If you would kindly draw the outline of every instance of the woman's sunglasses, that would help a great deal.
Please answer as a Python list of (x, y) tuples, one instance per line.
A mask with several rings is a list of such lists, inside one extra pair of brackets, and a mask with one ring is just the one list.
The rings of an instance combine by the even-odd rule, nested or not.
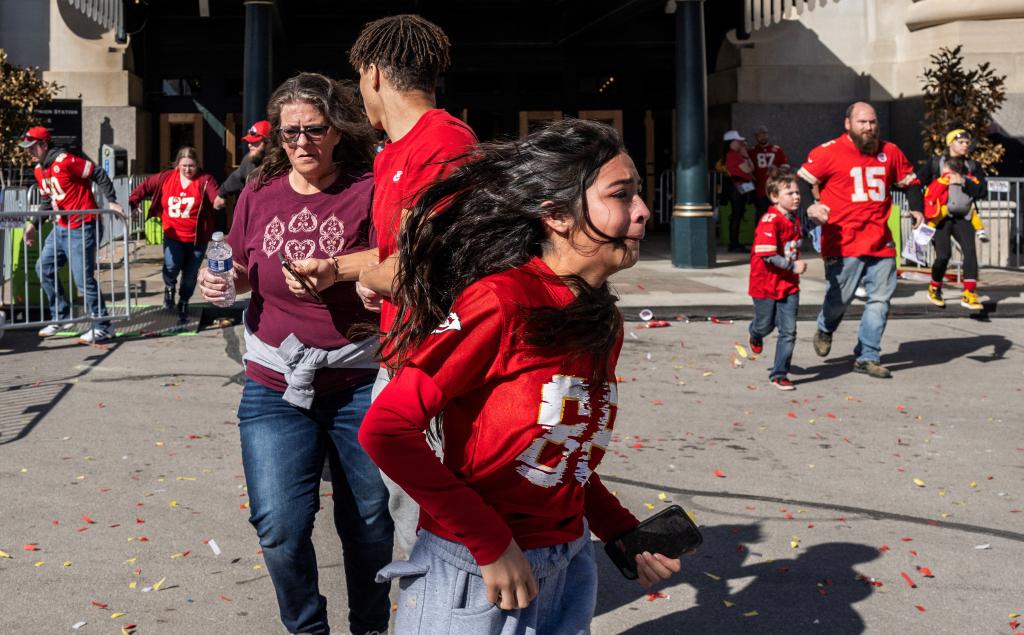
[(331, 126), (323, 125), (318, 126), (278, 128), (278, 132), (283, 143), (292, 144), (297, 144), (300, 135), (305, 135), (309, 142), (319, 142), (324, 138)]

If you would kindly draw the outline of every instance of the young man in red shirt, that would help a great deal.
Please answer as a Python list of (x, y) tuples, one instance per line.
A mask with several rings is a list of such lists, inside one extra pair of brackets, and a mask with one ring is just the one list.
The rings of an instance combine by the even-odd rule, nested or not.
[[(67, 261), (76, 287), (85, 291), (85, 307), (91, 318), (103, 318), (108, 315), (100, 288), (95, 278), (96, 254), (101, 227), (97, 215), (75, 213), (56, 216), (54, 230), (47, 236), (36, 265), (36, 271), (50, 306), (52, 323), (39, 331), (39, 337), (48, 337), (71, 328), (72, 308), (57, 277), (57, 272)], [(107, 174), (92, 162), (72, 154), (59, 147), (50, 147), (50, 133), (45, 127), (35, 126), (26, 132), (19, 146), (28, 150), (37, 162), (34, 172), (42, 197), (40, 211), (69, 211), (96, 210), (98, 206), (92, 194), (92, 183), (98, 185), (110, 208), (122, 214), (124, 209), (117, 203), (113, 185)], [(112, 338), (114, 333), (109, 320), (97, 319), (80, 338), (80, 342), (89, 344)], [(26, 229), (30, 236), (35, 229), (30, 222)]]
[[(373, 219), (377, 234), (379, 263), (366, 268), (360, 273), (357, 287), (365, 301), (372, 305), (379, 301), (382, 333), (388, 333), (397, 317), (397, 308), (390, 300), (397, 259), (397, 245), (402, 219), (423, 190), (452, 171), (458, 163), (452, 160), (462, 157), (477, 140), (471, 128), (436, 105), (435, 93), (437, 78), (450, 64), (449, 39), (438, 26), (416, 15), (397, 15), (367, 23), (350, 52), (350, 61), (360, 75), (359, 87), (371, 125), (387, 134), (388, 139), (374, 162)], [(409, 554), (414, 543), (419, 511), (416, 503), (389, 480), (385, 479), (391, 493), (390, 509), (395, 522), (398, 544)], [(382, 368), (374, 389), (375, 397), (390, 379), (386, 368)]]
[(888, 378), (892, 373), (880, 363), (881, 339), (886, 326), (890, 300), (896, 287), (895, 244), (887, 224), (891, 208), (890, 188), (905, 189), (915, 225), (923, 221), (923, 196), (921, 186), (909, 161), (896, 145), (880, 138), (876, 112), (870, 104), (858, 101), (847, 109), (845, 121), (846, 133), (813, 149), (798, 174), (820, 193), (808, 210), (809, 218), (822, 225), (821, 251), (825, 264), (827, 286), (814, 340), (814, 351), (821, 357), (827, 356), (831, 348), (832, 334), (838, 327), (858, 285), (863, 283), (868, 295), (860, 322), (854, 371), (878, 378)]
[(774, 364), (770, 372), (770, 382), (780, 390), (792, 390), (796, 388), (788, 378), (796, 336), (796, 322), (799, 305), (799, 277), (806, 269), (806, 262), (800, 259), (801, 229), (798, 214), (801, 199), (797, 176), (785, 168), (768, 177), (767, 190), (773, 205), (760, 219), (754, 233), (749, 278), (749, 293), (754, 303), (754, 318), (749, 327), (749, 346), (756, 355), (763, 351), (763, 338), (777, 328), (778, 334)]
[(766, 185), (769, 178), (776, 170), (789, 167), (789, 163), (785, 153), (780, 146), (770, 143), (768, 129), (765, 125), (760, 125), (755, 132), (756, 145), (749, 152), (754, 168), (755, 194), (754, 199), (755, 207), (759, 218), (765, 214), (772, 203), (766, 190)]

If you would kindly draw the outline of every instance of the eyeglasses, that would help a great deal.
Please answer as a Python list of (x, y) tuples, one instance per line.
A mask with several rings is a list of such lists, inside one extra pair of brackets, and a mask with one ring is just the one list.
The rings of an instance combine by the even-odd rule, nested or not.
[(278, 130), (283, 143), (292, 144), (297, 144), (300, 135), (305, 135), (308, 141), (315, 143), (323, 139), (330, 127), (326, 125), (317, 125), (319, 126), (279, 128)]

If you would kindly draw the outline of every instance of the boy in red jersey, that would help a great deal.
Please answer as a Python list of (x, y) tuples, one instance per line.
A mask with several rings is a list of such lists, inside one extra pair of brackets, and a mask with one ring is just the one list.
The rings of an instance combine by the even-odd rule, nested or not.
[[(398, 313), (390, 298), (396, 260), (395, 253), (403, 215), (412, 208), (417, 195), (453, 169), (457, 161), (478, 140), (467, 125), (436, 106), (435, 92), (438, 75), (450, 65), (449, 40), (438, 26), (416, 15), (396, 15), (370, 22), (364, 28), (351, 49), (349, 59), (360, 75), (359, 86), (370, 125), (386, 133), (388, 138), (374, 162), (373, 221), (377, 236), (377, 249), (319, 262), (309, 277), (321, 289), (338, 280), (358, 280), (357, 288), (367, 307), (379, 311), (381, 332), (388, 333)], [(414, 542), (418, 509), (411, 499), (385, 477), (391, 494), (390, 511), (395, 522), (398, 545), (408, 554)], [(390, 378), (386, 368), (382, 368), (373, 392), (376, 397)], [(300, 272), (312, 270), (304, 260), (292, 264)], [(297, 296), (305, 292), (296, 280), (288, 283)]]
[(756, 355), (763, 351), (763, 338), (777, 328), (779, 332), (774, 364), (770, 372), (770, 382), (781, 390), (792, 390), (796, 388), (788, 378), (796, 334), (796, 322), (799, 303), (799, 277), (806, 269), (806, 262), (800, 259), (801, 228), (797, 214), (800, 203), (799, 183), (796, 175), (784, 168), (768, 179), (766, 189), (774, 205), (761, 218), (755, 229), (750, 268), (749, 293), (754, 303), (754, 318), (749, 327), (749, 346)]
[(880, 139), (876, 112), (870, 104), (859, 101), (848, 108), (845, 121), (846, 133), (813, 149), (799, 171), (800, 177), (821, 193), (808, 210), (809, 218), (822, 225), (821, 252), (824, 257), (827, 287), (814, 338), (815, 353), (824, 358), (831, 350), (832, 334), (838, 327), (858, 285), (863, 283), (868, 295), (859, 327), (854, 371), (878, 378), (888, 378), (892, 373), (880, 363), (881, 340), (886, 326), (890, 301), (896, 287), (895, 244), (887, 224), (891, 208), (890, 187), (905, 189), (915, 224), (922, 222), (923, 197), (920, 184), (909, 161), (896, 145)]
[[(639, 523), (594, 473), (611, 439), (617, 408), (614, 368), (622, 342), (622, 319), (607, 284), (608, 275), (635, 264), (649, 213), (640, 195), (640, 179), (615, 130), (604, 124), (566, 119), (529, 135), (524, 141), (480, 144), (471, 161), (421, 195), (405, 224), (395, 296), (403, 315), (384, 342), (399, 370), (366, 415), (359, 437), (368, 454), (421, 505), (419, 538), (409, 560), (394, 563), (379, 574), (382, 579), (404, 577), (396, 622), (396, 633), (588, 633), (595, 606), (597, 570), (589, 531), (609, 542)], [(680, 560), (646, 552), (636, 558), (640, 582), (646, 587), (679, 571)], [(440, 461), (422, 441), (423, 430), (443, 410), (444, 456)], [(434, 206), (443, 203), (446, 211), (434, 215)]]
[(772, 203), (766, 188), (769, 177), (777, 170), (783, 168), (789, 168), (788, 158), (782, 148), (776, 144), (770, 143), (768, 128), (764, 124), (757, 128), (755, 135), (756, 145), (751, 148), (749, 154), (754, 167), (754, 178), (755, 184), (754, 201), (756, 210), (759, 218), (765, 214)]
[[(95, 278), (96, 252), (101, 226), (95, 214), (57, 215), (54, 229), (47, 237), (36, 265), (36, 271), (50, 306), (51, 318), (55, 322), (38, 331), (39, 337), (48, 337), (72, 327), (74, 323), (66, 323), (72, 316), (72, 309), (57, 278), (57, 271), (67, 261), (76, 286), (84, 290), (86, 308), (91, 318), (103, 318), (108, 315), (100, 288)], [(19, 146), (28, 150), (37, 162), (34, 173), (42, 195), (40, 210), (68, 211), (95, 210), (98, 206), (92, 194), (92, 183), (98, 185), (110, 208), (122, 214), (124, 209), (117, 203), (113, 184), (106, 173), (90, 161), (74, 155), (59, 147), (50, 147), (50, 135), (46, 127), (36, 126), (28, 130)], [(114, 336), (109, 320), (97, 319), (79, 339), (88, 344), (105, 340)], [(27, 232), (34, 233), (34, 228), (30, 222)]]

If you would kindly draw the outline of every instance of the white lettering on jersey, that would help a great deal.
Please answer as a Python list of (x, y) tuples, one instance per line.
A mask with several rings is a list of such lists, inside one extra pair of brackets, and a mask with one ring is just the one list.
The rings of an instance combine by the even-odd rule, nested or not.
[(758, 167), (763, 169), (766, 168), (770, 168), (774, 164), (775, 156), (775, 152), (768, 153), (767, 151), (763, 153), (759, 153), (756, 155), (757, 159)]
[(394, 182), (398, 183), (402, 176), (403, 172), (402, 170), (398, 170), (393, 177), (393, 182)]
[[(517, 473), (539, 487), (549, 488), (561, 484), (567, 467), (575, 460), (573, 476), (581, 485), (586, 484), (592, 472), (591, 463), (592, 451), (595, 446), (604, 451), (610, 442), (611, 436), (610, 422), (612, 405), (617, 404), (617, 387), (614, 383), (606, 384), (607, 396), (601, 409), (596, 431), (589, 434), (591, 411), (589, 385), (583, 378), (563, 375), (554, 375), (552, 381), (543, 385), (537, 423), (546, 430), (545, 434), (535, 439), (516, 459), (522, 463), (516, 468)], [(569, 401), (575, 403), (575, 423), (567, 420), (566, 406)], [(546, 451), (550, 443), (561, 447), (561, 451), (555, 456)]]
[(858, 166), (850, 169), (850, 175), (854, 183), (854, 191), (851, 196), (851, 202), (880, 201), (884, 201), (887, 193), (885, 180), (886, 168), (881, 166), (872, 166), (866, 167)]
[(195, 197), (168, 197), (168, 216), (171, 218), (184, 218), (186, 219), (190, 217), (190, 212), (194, 205)]
[(441, 334), (448, 331), (456, 330), (461, 331), (461, 323), (458, 315), (453, 311), (448, 316), (438, 327), (433, 330), (431, 334)]

